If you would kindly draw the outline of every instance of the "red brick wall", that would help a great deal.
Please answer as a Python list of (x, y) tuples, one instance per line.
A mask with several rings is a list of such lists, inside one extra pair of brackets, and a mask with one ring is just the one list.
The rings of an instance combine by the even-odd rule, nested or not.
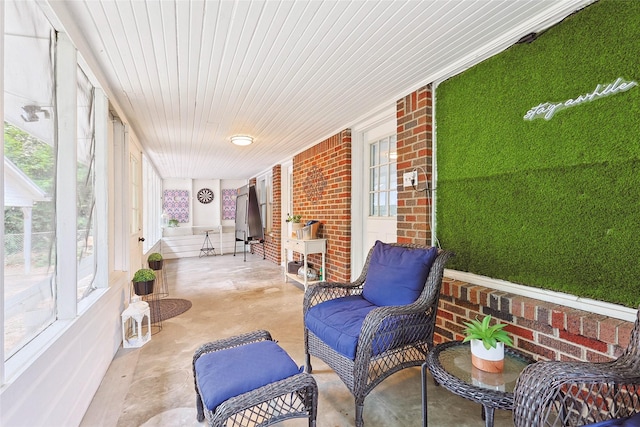
[(431, 245), (431, 203), (430, 192), (402, 188), (402, 174), (418, 169), (418, 190), (425, 189), (425, 179), (431, 180), (432, 170), (432, 92), (430, 84), (397, 101), (397, 156), (398, 186), (397, 242), (402, 243), (411, 243), (427, 245)]
[(595, 362), (607, 361), (617, 357), (623, 352), (630, 340), (633, 323), (512, 294), (451, 279), (444, 279), (436, 327), (435, 341), (440, 342), (463, 339), (464, 322), (477, 317), (481, 318), (489, 314), (501, 322), (509, 324), (505, 328), (514, 340), (514, 346), (532, 355), (538, 360), (577, 360)]
[[(281, 209), (281, 165), (277, 165), (272, 168), (273, 203), (272, 204), (272, 227), (271, 232), (265, 234), (264, 250), (266, 253), (266, 259), (277, 264), (281, 264), (281, 236), (282, 238), (281, 221), (282, 216)], [(252, 244), (252, 253), (263, 256), (263, 246), (259, 244)], [(251, 179), (255, 185), (256, 178)]]
[[(325, 280), (344, 282), (350, 281), (351, 222), (351, 130), (347, 129), (295, 156), (293, 162), (293, 214), (301, 214), (303, 223), (310, 220), (319, 220), (321, 224), (318, 237), (327, 239), (327, 247)], [(321, 266), (321, 255), (315, 254), (308, 257), (311, 266)]]

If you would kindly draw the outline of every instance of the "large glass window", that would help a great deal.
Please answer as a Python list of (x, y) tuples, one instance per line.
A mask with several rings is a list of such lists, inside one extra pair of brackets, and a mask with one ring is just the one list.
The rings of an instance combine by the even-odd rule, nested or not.
[(272, 174), (268, 174), (257, 179), (257, 194), (260, 206), (261, 218), (263, 227), (266, 233), (270, 232), (272, 228), (272, 205), (273, 201), (272, 186)]
[(397, 167), (396, 134), (388, 137), (380, 139), (370, 144), (370, 148), (369, 153), (370, 157), (369, 178), (370, 182), (369, 189), (369, 215), (376, 217), (388, 217), (397, 215)]
[[(4, 125), (3, 151), (4, 155), (3, 243), (4, 247), (4, 265), (0, 289), (4, 297), (3, 315), (0, 319), (0, 327), (3, 331), (4, 345), (1, 349), (3, 361), (20, 360), (19, 353), (35, 354), (47, 340), (37, 340), (42, 332), (56, 325), (57, 319), (72, 320), (88, 305), (78, 303), (107, 281), (107, 251), (99, 250), (97, 238), (101, 235), (106, 241), (106, 214), (100, 219), (98, 213), (106, 211), (106, 201), (96, 188), (106, 188), (105, 170), (108, 162), (98, 154), (100, 168), (96, 169), (96, 153), (106, 152), (106, 134), (96, 138), (96, 119), (106, 123), (106, 107), (97, 117), (96, 110), (96, 97), (105, 102), (103, 94), (97, 90), (89, 75), (79, 66), (74, 48), (64, 33), (57, 33), (39, 8), (39, 2), (18, 1), (2, 1), (4, 9), (4, 79), (3, 83)], [(21, 368), (17, 362), (11, 369)]]
[(77, 254), (78, 300), (82, 299), (95, 289), (96, 258), (94, 250), (95, 236), (95, 143), (94, 120), (94, 88), (83, 71), (78, 66), (77, 73), (77, 183)]
[(56, 143), (54, 119), (54, 70), (55, 32), (35, 2), (5, 1), (4, 68), (4, 249), (4, 319), (4, 360), (8, 359), (55, 320), (56, 306), (55, 200), (56, 186)]
[(143, 177), (143, 210), (144, 214), (143, 227), (145, 238), (143, 245), (143, 250), (146, 254), (162, 237), (162, 216), (163, 212), (162, 205), (162, 181), (152, 164), (145, 155), (142, 159)]

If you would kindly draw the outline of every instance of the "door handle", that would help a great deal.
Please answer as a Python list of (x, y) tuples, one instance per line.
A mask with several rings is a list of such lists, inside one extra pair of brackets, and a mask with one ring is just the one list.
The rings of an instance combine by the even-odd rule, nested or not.
[(138, 240), (140, 242), (144, 242), (145, 240), (145, 238), (143, 237), (139, 237)]

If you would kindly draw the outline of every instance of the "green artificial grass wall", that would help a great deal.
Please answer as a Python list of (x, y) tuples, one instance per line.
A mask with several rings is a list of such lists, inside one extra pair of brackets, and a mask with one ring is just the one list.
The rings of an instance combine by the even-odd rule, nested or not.
[(640, 85), (557, 111), (551, 118), (523, 119), (530, 109), (546, 102), (558, 103), (594, 93), (600, 83), (599, 92), (618, 79), (640, 82), (640, 1), (602, 0), (571, 16), (542, 34), (533, 43), (515, 45), (507, 50), (440, 84), (436, 90), (437, 161), (438, 177), (436, 193), (437, 237), (444, 248), (455, 251), (457, 255), (449, 264), (451, 268), (505, 280), (634, 307), (640, 303)]

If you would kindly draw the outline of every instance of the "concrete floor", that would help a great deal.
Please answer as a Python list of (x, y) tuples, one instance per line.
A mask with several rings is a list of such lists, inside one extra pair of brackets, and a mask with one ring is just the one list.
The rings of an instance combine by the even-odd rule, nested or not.
[[(196, 421), (195, 396), (191, 364), (194, 351), (203, 343), (257, 329), (267, 329), (299, 365), (304, 365), (302, 314), (303, 291), (293, 283), (284, 281), (282, 268), (249, 253), (245, 263), (242, 256), (227, 255), (164, 261), (171, 297), (189, 299), (193, 305), (187, 312), (163, 322), (163, 330), (153, 335), (149, 343), (138, 349), (120, 349), (114, 358), (82, 422), (81, 427), (128, 427), (205, 426)], [(383, 382), (365, 399), (364, 420), (367, 427), (422, 426), (420, 367), (400, 371)], [(354, 400), (344, 385), (328, 366), (312, 357), (315, 378), (319, 386), (318, 427), (354, 426)], [(428, 377), (428, 420), (430, 426), (483, 427), (480, 405), (468, 401), (434, 385)], [(511, 413), (507, 411), (496, 411), (496, 427), (512, 426)], [(282, 422), (282, 426), (308, 426), (305, 418)]]

